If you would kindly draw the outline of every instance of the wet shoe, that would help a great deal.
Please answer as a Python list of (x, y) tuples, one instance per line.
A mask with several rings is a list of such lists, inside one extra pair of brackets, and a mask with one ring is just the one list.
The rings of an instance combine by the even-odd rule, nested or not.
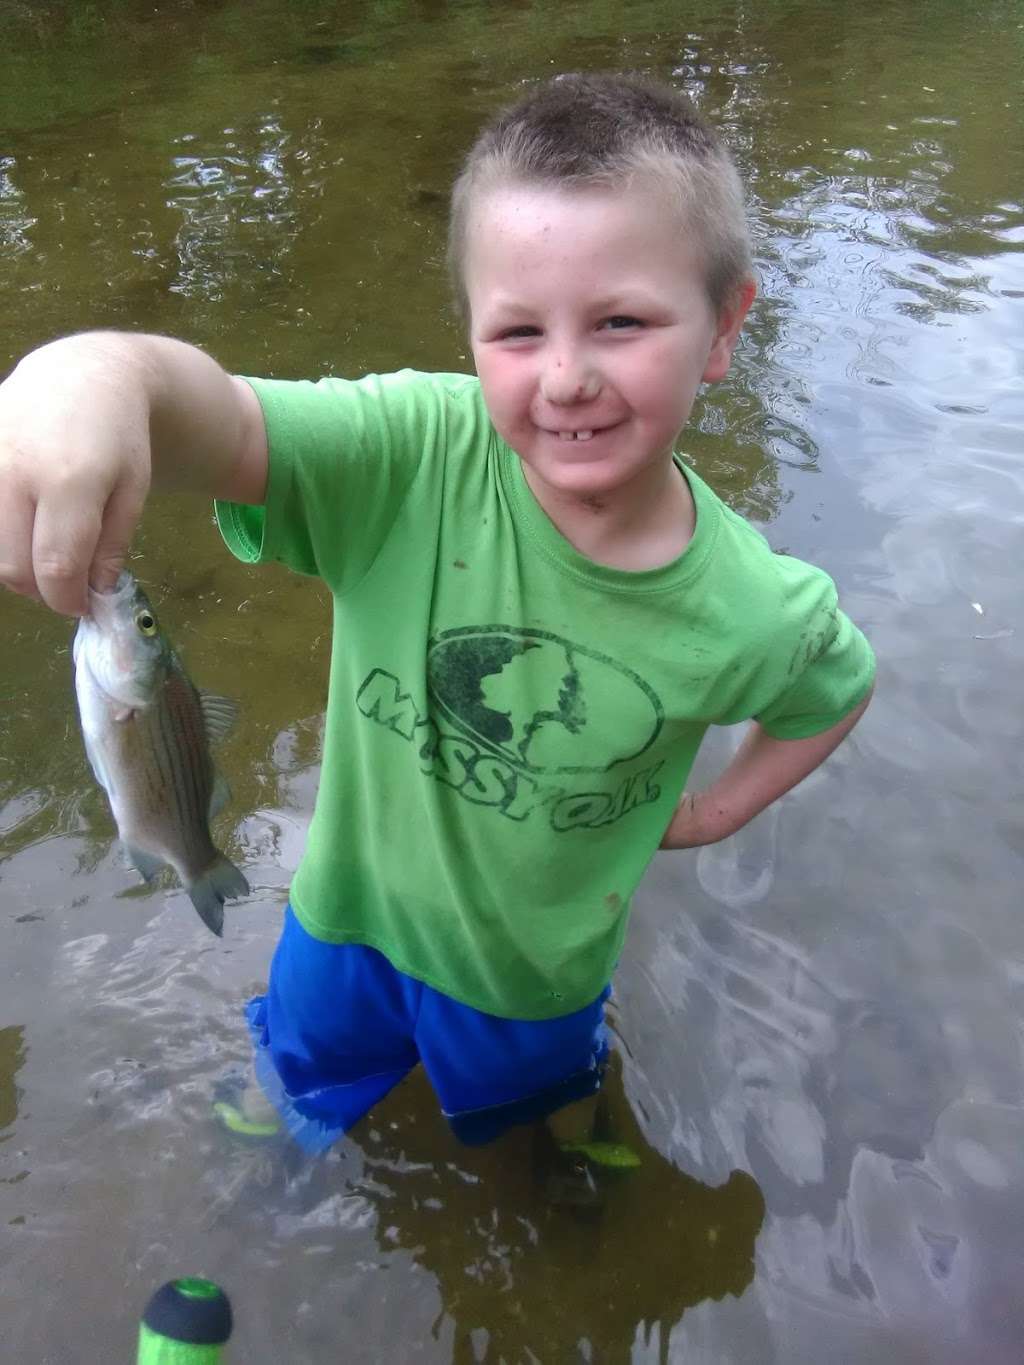
[(626, 1144), (616, 1141), (606, 1097), (602, 1094), (598, 1098), (590, 1134), (584, 1138), (570, 1141), (556, 1138), (547, 1123), (539, 1124), (535, 1134), (534, 1157), (535, 1176), (546, 1202), (553, 1207), (568, 1209), (583, 1217), (599, 1215), (603, 1209), (609, 1188), (642, 1165), (639, 1156)]
[(256, 1140), (271, 1138), (279, 1134), (283, 1128), (281, 1117), (252, 1075), (248, 1080), (241, 1074), (233, 1073), (217, 1083), (214, 1089), (212, 1112), (222, 1127), (233, 1135)]
[(634, 1151), (625, 1144), (617, 1142), (594, 1140), (560, 1143), (561, 1152), (584, 1158), (594, 1167), (604, 1172), (624, 1172), (638, 1168), (641, 1164), (640, 1159)]
[(578, 1216), (598, 1216), (603, 1212), (606, 1196), (606, 1188), (600, 1177), (600, 1171), (583, 1155), (556, 1148), (550, 1160), (544, 1185), (545, 1200), (553, 1208), (569, 1210)]
[(604, 1209), (609, 1189), (641, 1164), (639, 1158), (623, 1144), (599, 1140), (564, 1143), (557, 1142), (545, 1125), (540, 1123), (535, 1133), (534, 1150), (534, 1169), (535, 1181), (543, 1199), (552, 1208), (570, 1211), (575, 1217), (587, 1219), (600, 1217)]

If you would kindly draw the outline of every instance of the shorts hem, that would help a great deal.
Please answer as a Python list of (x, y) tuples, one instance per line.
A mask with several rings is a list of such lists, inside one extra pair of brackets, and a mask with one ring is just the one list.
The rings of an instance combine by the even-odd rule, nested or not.
[[(264, 1040), (265, 1018), (265, 997), (259, 995), (248, 1002), (245, 1014), (251, 1037), (255, 1078), (269, 1101), (278, 1112), (289, 1135), (303, 1151), (311, 1155), (321, 1155), (340, 1139), (409, 1073), (410, 1068), (374, 1073), (347, 1083), (341, 1083), (294, 1096), (287, 1089), (274, 1061), (271, 1046)], [(347, 1093), (351, 1103), (343, 1105), (335, 1102)]]
[(473, 1146), (489, 1143), (512, 1127), (539, 1121), (567, 1105), (586, 1098), (601, 1089), (610, 1049), (605, 1045), (590, 1068), (577, 1072), (533, 1094), (497, 1105), (459, 1111), (442, 1111), (455, 1137), (463, 1144)]

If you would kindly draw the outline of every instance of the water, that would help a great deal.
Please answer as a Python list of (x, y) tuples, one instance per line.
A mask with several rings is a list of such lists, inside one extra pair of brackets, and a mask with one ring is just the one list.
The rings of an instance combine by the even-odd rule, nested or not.
[[(1017, 580), (1023, 545), (1024, 131), (1019, 107), (1024, 15), (1020, 3), (710, 3), (456, 3), (52, 3), (24, 0), (0, 14), (0, 268), (7, 363), (49, 336), (93, 325), (165, 330), (203, 344), (234, 370), (284, 376), (467, 364), (443, 283), (444, 197), (454, 164), (483, 114), (530, 79), (563, 68), (642, 68), (677, 80), (728, 132), (750, 184), (762, 288), (729, 383), (706, 393), (686, 443), (702, 473), (780, 547), (826, 566), (880, 654), (879, 692), (865, 722), (830, 764), (729, 844), (657, 860), (640, 895), (617, 987), (618, 1066), (608, 1090), (622, 1135), (643, 1151), (644, 1167), (595, 1226), (552, 1214), (534, 1196), (528, 1134), (477, 1152), (454, 1147), (421, 1080), (390, 1096), (355, 1142), (310, 1167), (286, 1149), (237, 1149), (208, 1123), (209, 1087), (246, 1056), (238, 1008), (262, 980), (315, 792), (329, 622), (324, 596), (310, 582), (234, 564), (221, 549), (207, 508), (168, 498), (151, 505), (134, 561), (200, 683), (241, 699), (245, 720), (223, 754), (236, 797), (217, 827), (255, 889), (214, 943), (177, 888), (140, 889), (112, 846), (110, 820), (88, 774), (72, 712), (67, 625), (32, 604), (0, 597), (0, 923), (0, 1255), (6, 1356), (46, 1364), (131, 1357), (135, 1317), (154, 1285), (176, 1273), (207, 1273), (231, 1289), (239, 1319), (234, 1357), (244, 1364), (401, 1361), (818, 1362), (945, 1362), (1021, 1360), (1024, 1190), (1021, 677), (1024, 631)], [(725, 759), (737, 736), (716, 732), (699, 761), (707, 774)]]

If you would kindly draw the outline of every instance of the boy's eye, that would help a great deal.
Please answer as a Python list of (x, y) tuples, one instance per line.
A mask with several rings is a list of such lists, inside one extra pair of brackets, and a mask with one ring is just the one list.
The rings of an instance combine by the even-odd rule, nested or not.
[(524, 324), (518, 326), (505, 329), (500, 333), (500, 340), (512, 340), (533, 337), (540, 334), (540, 329), (535, 326)]
[(603, 325), (610, 330), (620, 330), (624, 329), (642, 327), (643, 323), (637, 318), (630, 315), (614, 315), (604, 320)]

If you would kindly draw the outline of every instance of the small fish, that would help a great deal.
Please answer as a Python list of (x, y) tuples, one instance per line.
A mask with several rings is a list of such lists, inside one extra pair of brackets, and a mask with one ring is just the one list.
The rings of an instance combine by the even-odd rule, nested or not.
[(245, 877), (212, 843), (208, 822), (230, 798), (227, 786), (214, 767), (209, 745), (229, 732), (238, 712), (235, 702), (196, 690), (160, 627), (145, 593), (127, 571), (122, 572), (112, 592), (89, 592), (89, 613), (78, 625), (73, 648), (77, 701), (86, 751), (97, 781), (104, 788), (128, 857), (146, 881), (167, 864), (178, 874), (203, 922), (218, 936), (222, 933), (224, 900), (250, 893)]

